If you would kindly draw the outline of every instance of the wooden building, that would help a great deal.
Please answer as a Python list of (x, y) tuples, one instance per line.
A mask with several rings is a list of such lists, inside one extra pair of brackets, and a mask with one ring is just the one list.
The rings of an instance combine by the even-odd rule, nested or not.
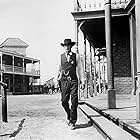
[[(112, 0), (110, 1), (111, 9), (111, 49), (112, 53), (113, 71), (113, 80), (116, 94), (131, 94), (131, 93), (135, 94), (136, 90), (136, 82), (135, 78), (136, 74), (136, 45), (135, 34), (136, 36), (135, 29), (135, 1), (133, 0)], [(106, 46), (106, 33), (108, 29), (106, 29), (106, 20), (108, 20), (105, 14), (105, 6), (109, 3), (105, 3), (109, 0), (75, 0), (74, 11), (72, 14), (74, 18), (76, 26), (75, 30), (76, 34), (76, 38), (77, 46), (78, 48), (79, 31), (82, 31), (83, 35), (83, 41), (86, 47), (86, 40), (87, 40), (94, 50), (99, 49), (105, 48), (108, 49), (108, 46)], [(110, 67), (110, 64), (107, 65)]]
[(76, 35), (75, 36), (77, 44), (78, 49), (78, 36), (79, 30), (83, 32), (84, 37), (84, 42), (86, 42), (85, 40), (88, 40), (90, 44), (94, 49), (106, 47), (107, 65), (108, 89), (108, 108), (116, 108), (115, 98), (114, 94), (128, 94), (136, 95), (136, 121), (140, 123), (140, 14), (139, 16), (140, 10), (140, 0), (75, 0), (74, 7), (74, 12), (72, 12), (75, 22), (75, 31)]
[(25, 42), (18, 38), (7, 38), (0, 46), (0, 63), (1, 81), (6, 83), (8, 85), (7, 88), (7, 93), (12, 94), (28, 94), (32, 85), (34, 85), (38, 83), (40, 79), (40, 60), (33, 58), (27, 57), (26, 54), (26, 50), (29, 45), (25, 43)]

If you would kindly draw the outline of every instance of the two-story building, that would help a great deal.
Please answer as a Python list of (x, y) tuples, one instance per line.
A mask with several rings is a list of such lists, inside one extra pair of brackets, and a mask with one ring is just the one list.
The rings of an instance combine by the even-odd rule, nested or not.
[(18, 38), (7, 38), (0, 46), (0, 70), (1, 74), (0, 78), (2, 82), (4, 82), (8, 85), (7, 88), (7, 92), (11, 94), (18, 94), (18, 93), (22, 94), (29, 93), (31, 86), (36, 84), (39, 83), (40, 77), (40, 60), (33, 58), (27, 57), (26, 54), (26, 50), (29, 45), (25, 43), (25, 42)]
[[(123, 94), (123, 93), (127, 94), (132, 93), (134, 94), (136, 91), (136, 82), (135, 78), (136, 74), (136, 62), (137, 64), (136, 57), (136, 29), (135, 22), (136, 24), (135, 15), (135, 0), (111, 0), (111, 34), (112, 42), (113, 63), (113, 67), (114, 73), (113, 71), (115, 89), (117, 94)], [(105, 14), (105, 10), (106, 0), (75, 0), (74, 11), (72, 14), (74, 18), (76, 26), (75, 30), (76, 34), (76, 38), (77, 46), (78, 46), (79, 31), (82, 31), (84, 37), (83, 42), (85, 43), (87, 39), (89, 43), (93, 48), (93, 49), (97, 49), (107, 48), (106, 43), (106, 36), (105, 21), (106, 19)]]

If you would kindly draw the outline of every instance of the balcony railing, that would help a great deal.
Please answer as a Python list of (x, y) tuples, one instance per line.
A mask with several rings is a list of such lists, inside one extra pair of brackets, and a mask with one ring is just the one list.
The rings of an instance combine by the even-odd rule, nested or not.
[(30, 69), (24, 69), (24, 73), (29, 74), (40, 75), (40, 70)]
[(21, 73), (23, 73), (23, 68), (22, 67), (14, 66), (14, 72)]
[(8, 72), (13, 72), (13, 67), (10, 65), (2, 65), (2, 70)]
[(33, 75), (40, 75), (40, 70), (32, 69), (26, 69), (22, 67), (14, 66), (14, 67), (10, 65), (7, 65), (3, 64), (1, 70), (4, 72), (9, 72), (13, 73), (11, 72), (18, 73), (26, 74)]
[[(104, 10), (105, 0), (76, 0), (75, 5), (75, 11), (91, 11)], [(112, 9), (116, 9), (125, 8), (131, 0), (111, 0), (111, 7)]]

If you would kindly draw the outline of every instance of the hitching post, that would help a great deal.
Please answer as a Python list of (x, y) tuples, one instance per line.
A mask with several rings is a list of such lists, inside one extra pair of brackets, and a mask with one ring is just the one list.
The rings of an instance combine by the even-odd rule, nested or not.
[[(1, 89), (2, 105), (2, 121), (4, 122), (8, 122), (7, 119), (7, 97), (6, 90), (7, 84), (0, 81)], [(2, 87), (3, 87), (3, 88), (2, 89)]]

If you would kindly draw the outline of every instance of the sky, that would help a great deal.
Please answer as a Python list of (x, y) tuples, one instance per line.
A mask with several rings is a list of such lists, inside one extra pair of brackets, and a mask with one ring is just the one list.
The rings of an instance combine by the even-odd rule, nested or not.
[(28, 44), (29, 46), (27, 49), (27, 55), (28, 57), (32, 57), (38, 59), (40, 59), (41, 63), (40, 62), (41, 76), (41, 83), (52, 78), (57, 71), (59, 55), (63, 52), (63, 47), (59, 44), (63, 42), (65, 38), (71, 38), (74, 42), (75, 38), (75, 24), (74, 19), (71, 13), (72, 12), (74, 11), (74, 0), (0, 0), (0, 44), (7, 38), (19, 38)]

